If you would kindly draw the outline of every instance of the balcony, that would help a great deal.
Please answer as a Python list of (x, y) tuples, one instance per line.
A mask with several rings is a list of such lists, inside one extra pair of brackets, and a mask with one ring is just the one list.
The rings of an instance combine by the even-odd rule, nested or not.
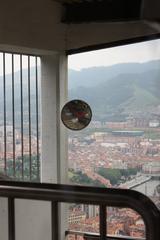
[[(1, 227), (6, 226), (0, 232), (5, 235), (3, 239), (18, 240), (29, 238), (35, 240), (61, 239), (76, 240), (84, 239), (88, 240), (97, 239), (119, 239), (123, 240), (127, 239), (140, 240), (159, 240), (160, 236), (158, 226), (160, 218), (159, 211), (153, 203), (145, 196), (137, 192), (129, 190), (108, 189), (42, 183), (32, 183), (42, 181), (42, 182), (59, 183), (65, 182), (67, 172), (65, 166), (67, 165), (65, 147), (65, 131), (59, 120), (57, 113), (57, 104), (59, 110), (65, 97), (62, 94), (60, 99), (60, 92), (57, 93), (57, 85), (62, 83), (57, 81), (57, 69), (56, 65), (59, 60), (57, 57), (41, 57), (42, 66), (41, 83), (39, 82), (38, 73), (37, 56), (33, 56), (18, 54), (16, 56), (12, 54), (1, 53), (3, 64), (3, 88), (1, 88), (3, 99), (3, 104), (2, 115), (4, 116), (3, 123), (3, 130), (1, 136), (4, 140), (3, 149), (3, 155), (1, 161), (1, 168), (12, 178), (25, 182), (0, 181), (0, 196), (3, 200), (1, 204), (3, 205), (0, 212), (5, 220), (2, 222)], [(145, 224), (146, 235), (143, 239), (126, 236), (112, 236), (107, 233), (107, 207), (128, 208), (135, 210), (142, 218)], [(93, 204), (99, 207), (99, 234), (70, 230), (68, 230), (67, 214), (65, 211), (66, 207), (61, 206), (61, 203)], [(15, 91), (15, 59), (19, 64), (19, 112), (17, 113), (15, 105), (16, 96)], [(17, 120), (17, 115), (20, 116), (19, 128), (21, 133), (19, 139), (20, 150), (18, 154), (16, 150)], [(10, 128), (7, 130), (8, 124), (8, 88), (11, 93), (11, 115)], [(11, 73), (9, 78), (6, 72), (6, 56), (10, 57)], [(35, 120), (35, 146), (34, 146), (32, 137), (32, 118), (34, 114)], [(34, 91), (35, 97), (35, 112), (32, 111), (32, 107), (31, 95)], [(42, 104), (39, 110), (39, 92), (38, 87), (40, 83), (41, 85)], [(12, 141), (11, 153), (8, 156), (8, 138)], [(26, 61), (27, 66), (26, 77), (23, 67)], [(24, 93), (26, 94), (27, 102), (27, 108), (24, 103)], [(35, 82), (35, 88), (31, 89), (31, 80)], [(40, 136), (40, 120), (42, 120), (41, 131), (42, 129), (42, 136)], [(29, 135), (26, 139), (24, 136), (24, 131)], [(34, 69), (30, 68), (34, 60)], [(40, 139), (42, 143), (42, 149), (40, 149)], [(10, 80), (10, 87), (6, 85)], [(43, 114), (39, 118), (39, 112)], [(33, 223), (35, 229), (31, 228)], [(53, 76), (56, 78), (52, 81)], [(55, 68), (53, 72), (53, 65)]]
[[(107, 219), (106, 212), (106, 207), (128, 207), (137, 211), (141, 216), (145, 223), (146, 227), (146, 240), (160, 240), (160, 231), (159, 227), (160, 217), (160, 212), (150, 200), (145, 196), (137, 192), (129, 190), (111, 189), (105, 189), (92, 187), (88, 187), (64, 185), (54, 184), (26, 183), (5, 181), (0, 181), (0, 197), (7, 198), (8, 200), (8, 239), (13, 240), (20, 239), (21, 234), (25, 234), (28, 230), (21, 224), (20, 219), (17, 216), (18, 211), (22, 211), (22, 206), (20, 202), (25, 200), (29, 201), (32, 200), (36, 201), (37, 206), (39, 204), (38, 201), (42, 201), (46, 203), (50, 203), (49, 211), (48, 212), (50, 215), (51, 233), (45, 232), (45, 235), (49, 234), (51, 238), (46, 237), (46, 239), (60, 239), (60, 228), (59, 224), (60, 212), (60, 203), (77, 203), (98, 205), (100, 209), (100, 235), (71, 231), (66, 230), (65, 234), (70, 240), (69, 236), (74, 235), (74, 239), (102, 239), (100, 240), (109, 239), (129, 240), (133, 239), (142, 240), (137, 238), (118, 236), (111, 236), (107, 235), (106, 228), (106, 223)], [(27, 213), (28, 209), (23, 209), (23, 214)], [(36, 231), (33, 227), (32, 232)], [(25, 214), (24, 216), (19, 213), (19, 214), (25, 218)], [(34, 227), (34, 220), (32, 223)], [(21, 227), (19, 230), (19, 223)], [(23, 218), (21, 220), (23, 223)], [(29, 219), (32, 221), (32, 218)], [(23, 232), (23, 228), (25, 231)]]
[[(33, 0), (33, 1), (18, 0), (14, 1), (3, 1), (0, 10), (0, 31), (1, 35), (0, 44), (0, 94), (0, 146), (1, 150), (0, 161), (0, 171), (9, 176), (13, 181), (0, 181), (0, 240), (63, 240), (72, 236), (75, 240), (86, 239), (135, 239), (130, 237), (110, 236), (106, 230), (107, 220), (106, 207), (128, 207), (138, 212), (145, 223), (146, 231), (146, 240), (160, 240), (159, 224), (160, 220), (160, 213), (154, 204), (145, 196), (137, 192), (128, 190), (108, 189), (63, 185), (67, 180), (67, 171), (68, 167), (67, 160), (66, 131), (60, 120), (60, 112), (67, 99), (67, 54), (71, 54), (108, 47), (116, 46), (160, 38), (159, 23), (159, 1), (155, 0), (153, 4), (149, 1), (145, 0), (140, 9), (140, 1), (131, 9), (127, 2), (123, 4), (117, 7), (116, 2), (109, 8), (117, 11), (108, 11), (107, 17), (102, 4), (106, 1), (94, 1), (89, 0), (79, 1), (75, 0), (67, 1), (60, 0), (46, 1)], [(66, 203), (77, 203), (98, 205), (100, 210), (99, 218), (100, 228), (100, 234), (84, 232), (68, 231), (66, 207)], [(87, 11), (87, 16), (91, 24), (86, 23), (84, 17), (85, 4), (95, 6), (93, 11)], [(77, 6), (77, 2), (83, 8), (76, 8), (80, 14), (80, 20), (72, 21), (76, 10), (71, 7)], [(18, 68), (18, 95), (16, 91), (15, 84), (16, 79), (15, 72)], [(35, 85), (34, 90), (35, 97), (34, 105), (31, 99), (33, 81)], [(38, 71), (38, 59), (39, 55), (41, 60), (41, 75)], [(69, 3), (66, 14), (64, 19), (64, 4)], [(35, 120), (34, 135), (33, 130), (32, 116)], [(126, 3), (130, 12), (124, 11)], [(34, 59), (34, 74), (31, 68)], [(18, 112), (15, 104), (18, 97)], [(100, 9), (100, 13), (96, 7), (101, 5)], [(22, 70), (25, 64), (27, 71)], [(65, 24), (75, 22), (80, 24)], [(9, 60), (5, 61), (8, 53)], [(26, 97), (26, 106), (23, 102)], [(107, 7), (112, 4), (110, 0)], [(137, 21), (124, 21), (128, 19)], [(107, 21), (102, 23), (98, 20)], [(10, 68), (9, 73), (6, 67)]]

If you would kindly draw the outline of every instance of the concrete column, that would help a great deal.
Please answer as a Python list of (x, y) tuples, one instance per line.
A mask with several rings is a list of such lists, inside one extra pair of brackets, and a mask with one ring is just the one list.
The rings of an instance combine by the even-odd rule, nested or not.
[[(61, 110), (63, 106), (67, 100), (68, 84), (67, 79), (67, 67), (68, 69), (67, 61), (67, 57), (64, 55), (57, 54), (50, 56), (41, 56), (41, 101), (42, 113), (41, 120), (42, 124), (41, 128), (42, 138), (41, 142), (42, 142), (41, 168), (41, 182), (52, 183), (60, 183), (67, 184), (68, 180), (68, 176), (67, 172), (68, 166), (67, 138), (66, 129), (61, 121)], [(60, 239), (65, 239), (65, 231), (67, 228), (67, 208), (65, 204), (59, 204), (59, 227)]]
[[(58, 161), (58, 182), (63, 184), (67, 184), (68, 182), (68, 139), (66, 127), (63, 124), (61, 120), (61, 110), (66, 102), (68, 97), (68, 69), (68, 63), (66, 59), (66, 56), (61, 55), (59, 61), (59, 78), (57, 91), (59, 94), (59, 110), (60, 110), (58, 118), (58, 127), (59, 125), (58, 132), (58, 140), (57, 138), (58, 144), (58, 159), (61, 161)], [(64, 240), (65, 238), (65, 230), (68, 230), (68, 206), (65, 204), (60, 204), (59, 209), (59, 216), (60, 214), (59, 223), (59, 232), (60, 234), (59, 239)]]
[(64, 105), (67, 101), (68, 97), (68, 61), (66, 60), (66, 56), (62, 55), (64, 56), (61, 55), (59, 61), (59, 83), (57, 91), (58, 91), (59, 95), (59, 110), (60, 110), (58, 118), (59, 133), (58, 134), (58, 149), (59, 157), (60, 161), (58, 161), (58, 174), (59, 172), (58, 181), (59, 183), (66, 184), (68, 183), (68, 170), (67, 172), (68, 166), (68, 139), (67, 130), (65, 126), (63, 124), (61, 120), (61, 111)]
[(55, 55), (43, 56), (41, 58), (41, 101), (42, 113), (41, 120), (42, 124), (41, 129), (42, 136), (41, 141), (42, 146), (41, 165), (41, 182), (54, 183), (66, 183), (67, 179), (67, 154), (66, 137), (66, 133), (65, 129), (62, 125), (60, 118), (60, 112), (63, 105), (66, 101), (67, 95), (67, 57), (63, 55), (57, 54), (53, 54)]

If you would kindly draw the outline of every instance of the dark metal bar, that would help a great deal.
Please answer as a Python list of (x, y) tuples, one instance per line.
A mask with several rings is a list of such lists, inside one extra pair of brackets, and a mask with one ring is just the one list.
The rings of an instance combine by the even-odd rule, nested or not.
[[(89, 239), (87, 240), (91, 239), (94, 240), (92, 239), (98, 240), (100, 236), (98, 235), (100, 234), (89, 232), (84, 232), (71, 230), (67, 230), (65, 233), (66, 238), (68, 235), (83, 236), (84, 239)], [(141, 238), (126, 236), (121, 236), (107, 235), (107, 239), (116, 240), (145, 240), (145, 238)]]
[(9, 240), (15, 240), (15, 209), (14, 198), (10, 197), (8, 199), (8, 231), (9, 237), (8, 235)]
[(6, 154), (7, 149), (7, 145), (6, 132), (6, 80), (5, 65), (5, 53), (3, 53), (3, 92), (4, 108), (4, 170), (6, 174), (7, 168), (7, 152)]
[(37, 179), (39, 179), (40, 173), (40, 169), (39, 154), (39, 110), (38, 106), (39, 102), (38, 91), (38, 70), (37, 61), (37, 57), (35, 57), (35, 62), (36, 60), (35, 64), (36, 76), (36, 133), (37, 137), (36, 135), (37, 139)]
[(59, 230), (58, 223), (58, 203), (53, 201), (51, 203), (51, 216), (52, 232), (52, 238), (50, 239), (54, 240), (58, 240), (59, 239), (58, 230)]
[[(84, 239), (89, 239), (87, 240), (91, 239), (93, 240), (93, 239), (97, 240), (96, 239), (98, 240), (100, 236), (98, 235), (100, 234), (90, 232), (86, 232), (71, 230), (67, 230), (65, 233), (66, 238), (68, 235), (83, 236)], [(126, 236), (121, 236), (107, 235), (107, 239), (116, 240), (145, 240), (145, 238), (141, 238)]]
[(39, 55), (41, 54), (37, 54), (37, 51), (35, 54), (31, 54), (23, 51), (24, 52), (20, 51), (14, 51), (10, 50), (12, 51), (6, 51), (5, 49), (5, 51), (2, 49), (0, 49), (1, 54), (2, 53), (11, 54), (11, 53), (16, 55), (23, 54), (23, 56), (27, 56), (36, 57), (34, 56), (40, 57), (42, 55), (44, 54)]
[(15, 175), (16, 171), (15, 156), (15, 103), (14, 88), (14, 56), (12, 53), (12, 117), (13, 133), (13, 175), (15, 178), (16, 173)]
[[(102, 215), (104, 210), (104, 206), (121, 207), (126, 208), (130, 208), (138, 212), (141, 216), (145, 224), (146, 228), (146, 240), (160, 240), (160, 230), (159, 226), (160, 218), (160, 212), (151, 200), (146, 196), (138, 192), (132, 190), (124, 189), (118, 189), (100, 188), (94, 187), (74, 186), (58, 184), (26, 183), (6, 181), (0, 181), (0, 196), (17, 198), (26, 199), (31, 199), (48, 201), (61, 202), (76, 203), (87, 204), (102, 205)], [(105, 220), (105, 216), (104, 214), (101, 222)], [(105, 235), (104, 230), (101, 234)]]
[(30, 56), (28, 56), (28, 115), (29, 127), (28, 131), (29, 129), (29, 172), (30, 176), (29, 177), (31, 182), (32, 178), (32, 157), (31, 150), (32, 152), (31, 145), (31, 96), (30, 81)]
[(100, 213), (100, 240), (102, 240), (106, 239), (106, 205), (100, 205), (100, 211), (99, 209)]
[(23, 142), (24, 136), (23, 131), (24, 133), (23, 124), (23, 82), (22, 67), (22, 55), (20, 55), (20, 87), (21, 103), (21, 150), (22, 166), (22, 179), (24, 179), (24, 140)]

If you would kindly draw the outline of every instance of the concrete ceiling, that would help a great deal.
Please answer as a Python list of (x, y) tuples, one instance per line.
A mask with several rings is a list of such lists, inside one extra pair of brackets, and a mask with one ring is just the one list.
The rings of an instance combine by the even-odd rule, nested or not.
[[(33, 1), (19, 0), (12, 1), (8, 0), (4, 0), (1, 2), (0, 13), (0, 50), (9, 51), (28, 53), (37, 53), (41, 54), (41, 50), (47, 54), (50, 52), (59, 52), (77, 50), (82, 52), (85, 48), (91, 50), (96, 48), (122, 44), (122, 41), (130, 42), (130, 39), (134, 39), (131, 41), (139, 41), (137, 38), (143, 39), (143, 37), (152, 38), (156, 34), (160, 39), (160, 29), (159, 24), (154, 21), (160, 18), (160, 0), (145, 0), (146, 3), (143, 8), (142, 16), (140, 20), (126, 21), (112, 21), (111, 16), (106, 14), (104, 21), (90, 21), (84, 21), (82, 18), (80, 23), (78, 24), (77, 20), (71, 21), (69, 23), (61, 20), (64, 12), (64, 8), (62, 2), (71, 2), (83, 1), (87, 2), (87, 0), (31, 0)], [(127, 1), (125, 0), (111, 0), (114, 2)], [(134, 2), (139, 0), (128, 0), (128, 2)], [(67, 20), (70, 20), (68, 16), (67, 14)], [(100, 0), (103, 2), (108, 0)]]
[(65, 10), (62, 15), (61, 22), (71, 24), (71, 23), (76, 24), (95, 22), (123, 22), (130, 21), (145, 20), (149, 20), (159, 22), (160, 20), (160, 0), (51, 0), (52, 2), (56, 2), (62, 6), (63, 6)]
[(70, 0), (72, 1), (67, 0), (63, 0), (63, 5), (65, 8), (64, 16), (62, 18), (62, 22), (67, 23), (76, 23), (81, 24), (79, 23), (94, 22), (113, 22), (130, 21), (141, 20), (142, 0), (88, 0)]
[[(124, 5), (123, 8), (126, 8), (126, 3), (131, 4), (133, 5), (132, 7), (134, 10), (134, 3), (134, 2), (138, 1), (141, 2), (141, 17), (145, 19), (149, 19), (153, 20), (160, 21), (160, 1), (158, 0), (128, 0), (125, 4), (125, 0), (51, 0), (51, 1), (65, 4), (70, 6), (73, 5), (77, 7), (77, 5), (88, 4), (94, 5), (95, 4), (104, 4), (104, 3), (108, 5), (107, 8), (108, 8), (110, 4), (114, 4), (118, 6), (117, 8), (119, 7), (118, 4), (123, 5)], [(121, 10), (120, 8), (119, 11)]]

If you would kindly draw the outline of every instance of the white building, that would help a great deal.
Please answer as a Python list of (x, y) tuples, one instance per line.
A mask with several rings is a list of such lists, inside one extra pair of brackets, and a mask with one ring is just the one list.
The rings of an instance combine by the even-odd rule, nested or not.
[(153, 120), (149, 122), (149, 127), (154, 128), (159, 127), (160, 126), (160, 122), (157, 120)]

